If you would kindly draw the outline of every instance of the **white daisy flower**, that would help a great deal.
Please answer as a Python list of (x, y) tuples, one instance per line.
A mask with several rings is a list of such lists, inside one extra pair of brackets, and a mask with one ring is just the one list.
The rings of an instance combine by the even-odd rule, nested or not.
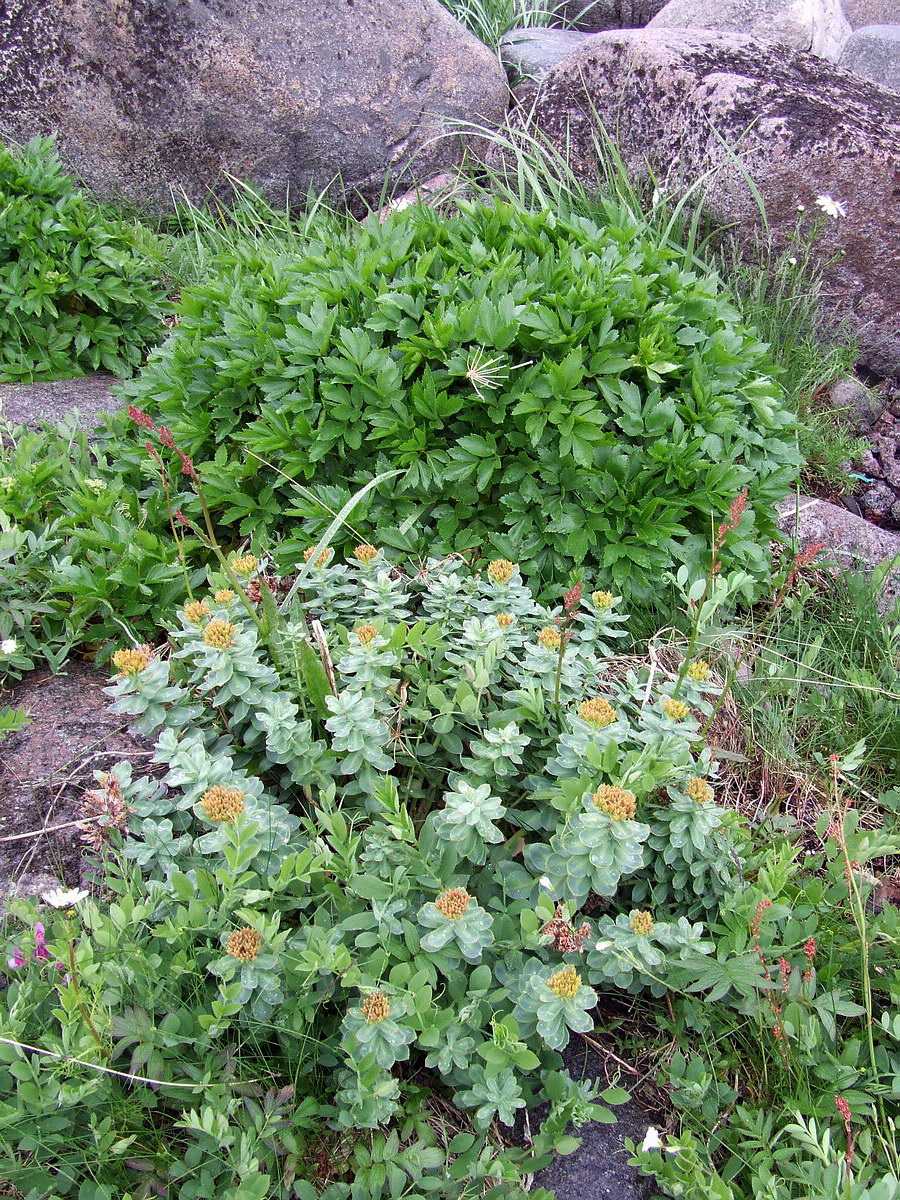
[(0, 642), (0, 654), (7, 655), (11, 655), (15, 653), (17, 648), (17, 643), (15, 639), (7, 639)]
[(818, 208), (828, 216), (834, 219), (838, 219), (847, 216), (847, 208), (844, 202), (838, 201), (829, 195), (825, 194), (819, 194), (816, 199), (816, 204)]
[(62, 909), (72, 907), (87, 897), (89, 893), (87, 889), (74, 889), (54, 888), (42, 894), (42, 900), (53, 908)]

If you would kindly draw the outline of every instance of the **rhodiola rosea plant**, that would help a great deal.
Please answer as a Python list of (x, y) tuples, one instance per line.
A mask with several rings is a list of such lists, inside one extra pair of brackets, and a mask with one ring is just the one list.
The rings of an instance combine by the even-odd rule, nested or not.
[[(577, 586), (556, 609), (538, 605), (514, 562), (497, 558), (479, 575), (457, 561), (432, 561), (408, 579), (374, 546), (359, 544), (342, 564), (327, 546), (311, 546), (300, 578), (280, 582), (250, 554), (231, 559), (169, 627), (167, 647), (125, 646), (115, 653), (114, 707), (156, 742), (151, 771), (121, 765), (100, 779), (90, 801), (91, 838), (105, 850), (104, 894), (59, 917), (46, 939), (59, 971), (28, 961), (11, 973), (8, 1000), (16, 1042), (45, 1045), (104, 1069), (66, 1081), (51, 1060), (3, 1047), (11, 1072), (0, 1085), (0, 1131), (17, 1187), (36, 1189), (35, 1136), (44, 1129), (43, 1167), (61, 1196), (89, 1177), (118, 1195), (140, 1183), (191, 1198), (228, 1188), (245, 1197), (465, 1196), (492, 1184), (504, 1195), (553, 1148), (572, 1149), (567, 1122), (605, 1118), (595, 1089), (569, 1079), (559, 1054), (572, 1036), (591, 1029), (604, 991), (663, 991), (691, 980), (712, 947), (704, 928), (741, 867), (734, 819), (716, 803), (714, 767), (697, 734), (716, 694), (701, 660), (676, 676), (613, 656), (626, 625), (613, 592)], [(526, 1149), (503, 1148), (497, 1132), (549, 1097), (551, 1116)], [(102, 1165), (89, 1166), (82, 1132), (73, 1132), (87, 1104), (104, 1150)], [(458, 1133), (434, 1134), (449, 1101), (462, 1113)]]

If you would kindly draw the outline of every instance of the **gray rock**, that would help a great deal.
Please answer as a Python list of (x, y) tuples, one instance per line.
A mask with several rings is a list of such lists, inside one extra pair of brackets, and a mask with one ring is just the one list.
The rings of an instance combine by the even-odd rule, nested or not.
[(844, 320), (860, 341), (863, 361), (884, 377), (900, 373), (900, 223), (889, 215), (897, 212), (897, 148), (900, 143), (900, 97), (812, 55), (793, 52), (739, 34), (650, 28), (643, 30), (599, 33), (586, 41), (545, 77), (528, 120), (559, 149), (565, 149), (573, 169), (589, 187), (597, 180), (597, 124), (614, 133), (627, 167), (635, 178), (646, 177), (648, 162), (661, 186), (678, 195), (688, 185), (701, 185), (708, 217), (751, 238), (760, 227), (759, 209), (747, 176), (760, 191), (776, 245), (787, 245), (796, 225), (799, 204), (815, 214), (815, 197), (822, 192), (846, 203), (847, 217), (829, 221), (818, 243), (829, 306), (822, 315), (827, 322)]
[(892, 90), (900, 92), (900, 25), (873, 25), (857, 29), (848, 38), (839, 61), (842, 67)]
[(859, 470), (874, 479), (878, 479), (882, 477), (882, 470), (881, 465), (878, 460), (870, 450), (865, 450), (858, 460)]
[(712, 29), (745, 34), (800, 50), (804, 50), (834, 61), (839, 59), (843, 46), (852, 31), (838, 0), (763, 0), (670, 0), (649, 23), (649, 28), (689, 28)]
[(891, 516), (893, 520), (900, 524), (900, 498), (898, 498), (892, 506), (891, 511)]
[(0, 385), (0, 420), (12, 426), (24, 425), (34, 428), (45, 422), (55, 424), (74, 411), (78, 413), (78, 425), (85, 430), (96, 425), (101, 413), (112, 412), (121, 407), (121, 402), (113, 396), (111, 391), (120, 381), (110, 374), (98, 374), (69, 380), (23, 384), (15, 383)]
[(900, 0), (844, 0), (844, 10), (851, 27), (855, 29), (873, 25), (891, 25), (900, 24)]
[(63, 159), (99, 196), (128, 199), (143, 209), (168, 210), (174, 193), (202, 203), (212, 189), (229, 192), (223, 171), (254, 184), (276, 204), (342, 183), (350, 195), (378, 196), (387, 174), (408, 185), (459, 159), (460, 135), (446, 136), (461, 119), (492, 127), (503, 121), (508, 99), (506, 76), (496, 57), (434, 0), (261, 0), (250, 5), (223, 0), (9, 0), (0, 6), (0, 135), (17, 140), (56, 130)]
[(873, 449), (877, 454), (880, 465), (880, 473), (891, 487), (896, 491), (900, 492), (900, 441), (897, 434), (886, 434), (877, 437), (873, 443)]
[(857, 433), (866, 435), (885, 409), (877, 394), (855, 377), (846, 376), (837, 380), (829, 386), (827, 397), (829, 405), (841, 415), (843, 422)]
[(501, 40), (499, 49), (502, 65), (521, 76), (538, 79), (559, 63), (590, 35), (583, 32), (553, 28), (526, 28), (510, 30)]
[(882, 520), (889, 515), (895, 499), (893, 490), (886, 482), (876, 482), (860, 493), (859, 500), (866, 514), (873, 519)]
[(564, 0), (557, 12), (559, 18), (578, 29), (594, 32), (612, 29), (642, 27), (661, 10), (667, 0)]
[(889, 560), (894, 565), (886, 576), (881, 602), (886, 612), (900, 594), (900, 533), (881, 528), (839, 506), (818, 499), (801, 496), (797, 502), (791, 497), (779, 505), (779, 526), (783, 533), (796, 540), (801, 550), (815, 543), (824, 543), (821, 561), (836, 570), (859, 568), (869, 571)]

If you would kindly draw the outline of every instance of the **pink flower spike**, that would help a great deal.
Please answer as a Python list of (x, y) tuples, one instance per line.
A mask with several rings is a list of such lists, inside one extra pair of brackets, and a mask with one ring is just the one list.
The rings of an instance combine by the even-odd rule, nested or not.
[(45, 929), (42, 923), (38, 922), (35, 925), (35, 945), (34, 956), (41, 960), (48, 960), (51, 956), (45, 945)]
[(23, 967), (27, 964), (21, 948), (14, 948), (12, 956), (8, 958), (7, 962), (9, 967), (13, 969), (18, 969)]

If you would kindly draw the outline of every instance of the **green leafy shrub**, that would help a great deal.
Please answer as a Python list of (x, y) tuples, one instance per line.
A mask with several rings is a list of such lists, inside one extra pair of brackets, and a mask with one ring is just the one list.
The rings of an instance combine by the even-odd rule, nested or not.
[[(566, 1125), (612, 1116), (602, 1105), (626, 1098), (569, 1079), (558, 1054), (574, 1032), (591, 1029), (600, 985), (663, 990), (692, 982), (713, 946), (683, 915), (714, 886), (706, 875), (698, 898), (688, 882), (665, 911), (642, 911), (631, 903), (638, 880), (653, 878), (650, 839), (660, 816), (679, 797), (694, 794), (716, 829), (704, 847), (721, 896), (734, 887), (741, 854), (733, 818), (689, 782), (713, 773), (696, 735), (716, 689), (685, 676), (683, 710), (672, 704), (676, 678), (657, 666), (614, 670), (610, 651), (624, 631), (614, 595), (573, 591), (554, 611), (537, 605), (513, 563), (496, 559), (482, 578), (453, 561), (433, 561), (413, 579), (405, 579), (379, 550), (360, 544), (346, 565), (317, 547), (287, 593), (260, 562), (242, 555), (178, 616), (166, 655), (138, 645), (115, 652), (114, 707), (156, 740), (153, 774), (137, 776), (126, 763), (100, 778), (88, 801), (94, 842), (107, 848), (100, 896), (52, 916), (38, 938), (33, 908), (17, 900), (3, 1025), (13, 1040), (62, 1056), (67, 1062), (0, 1045), (0, 1142), (6, 1175), (30, 1197), (123, 1194), (137, 1186), (182, 1196), (323, 1197), (469, 1196), (493, 1182), (504, 1196), (554, 1148), (574, 1149)], [(500, 1145), (495, 1129), (549, 1098), (550, 1116), (526, 1150)], [(447, 1136), (436, 1136), (448, 1098), (466, 1115)]]
[(190, 582), (201, 583), (205, 574), (190, 561), (198, 543), (190, 534), (180, 542), (186, 565), (179, 563), (179, 549), (169, 527), (165, 501), (154, 466), (142, 448), (111, 441), (106, 449), (94, 443), (70, 421), (52, 429), (16, 431), (0, 442), (0, 593), (5, 599), (0, 611), (0, 640), (15, 640), (16, 653), (0, 657), (0, 676), (16, 678), (42, 660), (56, 671), (74, 647), (96, 646), (121, 635), (124, 626), (137, 641), (154, 637), (161, 606), (168, 608), (184, 599)]
[[(704, 275), (646, 225), (531, 212), (497, 201), (492, 207), (464, 204), (453, 218), (419, 207), (352, 227), (327, 217), (312, 226), (304, 252), (288, 256), (254, 250), (223, 258), (220, 275), (184, 295), (179, 326), (126, 393), (170, 427), (204, 472), (211, 506), (218, 520), (268, 544), (286, 515), (301, 516), (316, 537), (342, 502), (374, 474), (394, 468), (404, 474), (378, 486), (358, 510), (390, 548), (423, 556), (470, 550), (518, 560), (524, 576), (541, 587), (564, 581), (574, 564), (600, 570), (629, 599), (649, 599), (666, 569), (687, 562), (694, 571), (707, 554), (712, 531), (738, 492), (749, 489), (749, 504), (724, 553), (759, 581), (765, 579), (776, 504), (795, 476), (798, 462), (791, 423), (762, 346), (744, 326), (712, 275)], [(302, 545), (290, 541), (278, 550), (282, 567), (297, 563)]]
[(19, 151), (0, 145), (0, 381), (64, 378), (102, 367), (117, 375), (128, 376), (140, 365), (148, 348), (161, 340), (164, 299), (158, 290), (158, 268), (146, 252), (147, 230), (141, 231), (142, 245), (126, 223), (111, 217), (75, 186), (58, 160), (51, 139), (35, 138)]

